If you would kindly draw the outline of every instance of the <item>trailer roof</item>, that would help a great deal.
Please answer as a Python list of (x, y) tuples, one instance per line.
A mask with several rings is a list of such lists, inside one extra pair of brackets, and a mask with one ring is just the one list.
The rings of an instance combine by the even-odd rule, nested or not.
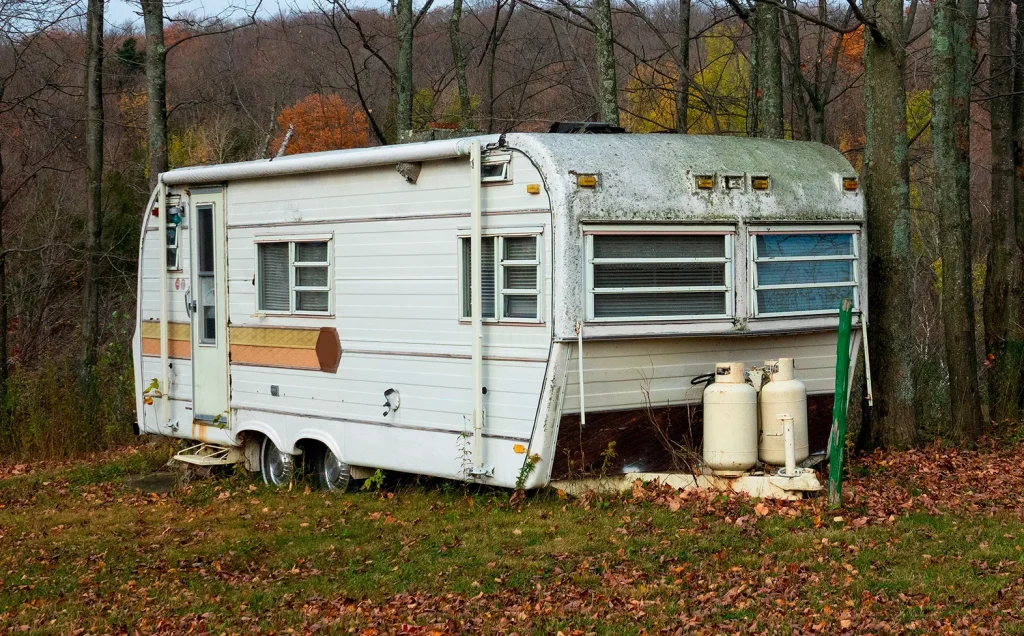
[[(393, 163), (438, 160), (467, 155), (472, 141), (478, 138), (484, 148), (508, 147), (525, 153), (544, 175), (555, 214), (569, 213), (578, 220), (690, 220), (694, 221), (780, 219), (808, 221), (860, 220), (863, 216), (863, 200), (860, 191), (843, 191), (842, 179), (858, 175), (841, 153), (819, 143), (718, 136), (660, 134), (614, 134), (608, 135), (531, 133), (510, 134), (293, 155), (274, 159), (177, 169), (161, 175), (166, 185), (196, 185), (285, 175), (360, 168)], [(576, 182), (577, 174), (597, 174), (598, 186), (592, 189), (578, 188)], [(696, 189), (695, 176), (715, 176), (715, 188), (709, 192)], [(742, 175), (744, 187), (727, 191), (721, 182), (726, 175)], [(768, 176), (770, 185), (767, 191), (752, 191), (749, 177)]]
[[(527, 154), (545, 174), (555, 209), (565, 205), (578, 220), (600, 220), (663, 221), (668, 220), (731, 221), (740, 216), (748, 220), (857, 221), (863, 218), (863, 199), (860, 192), (843, 190), (843, 178), (857, 178), (857, 174), (843, 155), (834, 149), (819, 143), (717, 136), (660, 134), (636, 135), (507, 134), (504, 143)], [(576, 187), (576, 174), (597, 174), (598, 186), (592, 190)], [(743, 176), (744, 187), (727, 191), (721, 182), (726, 175)], [(715, 176), (714, 190), (702, 191), (695, 187), (695, 176)], [(769, 176), (769, 190), (756, 192), (750, 188), (750, 177)]]

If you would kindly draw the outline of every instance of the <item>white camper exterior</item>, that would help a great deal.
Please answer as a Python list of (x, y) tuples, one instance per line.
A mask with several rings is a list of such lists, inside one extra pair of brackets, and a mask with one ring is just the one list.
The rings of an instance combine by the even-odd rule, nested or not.
[(236, 448), (262, 446), (280, 454), (262, 463), (317, 450), (356, 470), (377, 468), (530, 489), (595, 462), (609, 441), (617, 442), (617, 470), (655, 470), (665, 455), (651, 445), (651, 414), (665, 414), (667, 428), (692, 427), (701, 393), (689, 381), (727, 359), (752, 365), (783, 356), (797, 359), (796, 377), (807, 385), (812, 414), (832, 411), (838, 297), (854, 297), (856, 343), (867, 300), (863, 199), (850, 164), (835, 150), (813, 143), (695, 136), (510, 134), (457, 140), (291, 156), (272, 160), (174, 170), (164, 174), (143, 221), (135, 347), (138, 424), (141, 431)]

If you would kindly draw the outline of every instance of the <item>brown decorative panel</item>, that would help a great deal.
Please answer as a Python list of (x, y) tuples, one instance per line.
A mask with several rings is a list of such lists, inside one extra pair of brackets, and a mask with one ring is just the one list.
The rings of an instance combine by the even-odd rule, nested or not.
[(257, 327), (231, 327), (229, 335), (231, 363), (246, 365), (316, 370), (335, 373), (340, 362), (341, 350), (340, 340), (335, 327), (312, 328)]
[(320, 330), (316, 343), (315, 350), (321, 371), (329, 373), (335, 373), (340, 363), (342, 353), (342, 349), (339, 336), (336, 329), (332, 327), (323, 327)]

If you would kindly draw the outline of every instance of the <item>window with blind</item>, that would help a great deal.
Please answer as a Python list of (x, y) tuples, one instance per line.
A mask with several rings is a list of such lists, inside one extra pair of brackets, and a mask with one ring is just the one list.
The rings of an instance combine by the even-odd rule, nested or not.
[[(541, 281), (539, 235), (523, 236), (482, 236), (481, 264), (482, 302), (482, 319), (493, 321), (539, 321), (541, 313), (540, 287)], [(461, 241), (461, 318), (471, 319), (471, 294), (473, 278), (471, 268), (471, 246), (469, 237), (462, 237)]]
[(724, 233), (678, 234), (661, 233), (591, 234), (586, 235), (588, 275), (588, 315), (591, 320), (658, 320), (731, 317), (732, 313), (731, 291), (732, 269), (732, 234)]
[(325, 314), (330, 313), (331, 277), (331, 258), (330, 241), (324, 240), (257, 243), (257, 306), (259, 311), (269, 313), (306, 313)]
[(837, 312), (844, 298), (853, 299), (855, 309), (858, 305), (857, 245), (856, 234), (852, 232), (808, 232), (804, 233), (756, 233), (751, 236), (752, 268), (755, 316), (796, 315)]

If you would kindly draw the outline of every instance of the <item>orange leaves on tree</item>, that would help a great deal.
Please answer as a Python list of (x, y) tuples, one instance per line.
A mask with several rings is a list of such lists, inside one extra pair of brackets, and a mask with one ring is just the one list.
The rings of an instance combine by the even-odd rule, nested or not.
[(285, 154), (292, 154), (368, 146), (369, 142), (369, 132), (365, 114), (346, 104), (338, 95), (323, 95), (314, 93), (309, 95), (288, 108), (284, 108), (278, 118), (280, 131), (271, 148), (278, 149), (283, 142), (289, 126), (294, 126), (293, 135), (288, 144)]
[(842, 69), (849, 73), (856, 73), (862, 70), (863, 66), (864, 42), (864, 37), (863, 26), (862, 26), (852, 33), (843, 35), (840, 43), (839, 64)]

